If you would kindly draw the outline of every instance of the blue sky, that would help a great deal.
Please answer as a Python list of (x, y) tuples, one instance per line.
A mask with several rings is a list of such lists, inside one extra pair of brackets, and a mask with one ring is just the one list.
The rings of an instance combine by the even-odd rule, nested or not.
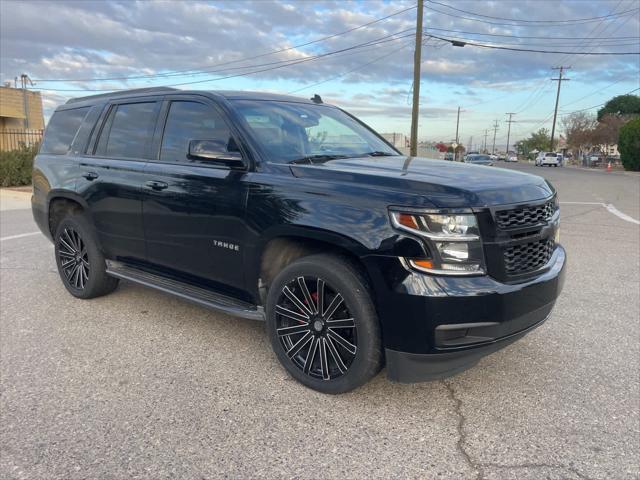
[[(198, 82), (178, 88), (264, 90), (308, 97), (315, 93), (357, 115), (379, 131), (409, 133), (413, 53), (411, 30), (416, 28), (414, 1), (232, 1), (228, 2), (154, 1), (26, 1), (4, 0), (0, 3), (0, 80), (9, 81), (24, 71), (37, 81), (35, 88), (43, 92), (46, 114), (68, 98), (97, 92), (91, 91)], [(422, 68), (420, 139), (449, 141), (454, 138), (457, 106), (461, 106), (460, 140), (466, 145), (472, 135), (476, 144), (495, 120), (499, 120), (498, 145), (504, 145), (507, 129), (505, 112), (516, 112), (511, 136), (514, 141), (529, 134), (534, 128), (550, 127), (557, 83), (550, 80), (557, 64), (573, 66), (563, 86), (559, 110), (564, 113), (597, 105), (616, 95), (640, 88), (640, 56), (585, 56), (584, 52), (639, 52), (640, 18), (637, 0), (505, 0), (425, 1), (425, 26), (428, 34), (511, 47), (572, 52), (565, 55), (507, 51), (466, 46), (460, 49), (438, 39), (425, 39)], [(295, 61), (373, 41), (383, 42), (282, 68), (221, 80), (215, 78), (269, 67), (275, 62)], [(310, 45), (291, 47), (343, 32), (391, 14), (390, 18)], [(157, 75), (162, 77), (91, 81), (86, 80)], [(178, 72), (193, 71), (217, 71), (187, 75)], [(244, 59), (279, 50), (285, 50), (250, 60)]]

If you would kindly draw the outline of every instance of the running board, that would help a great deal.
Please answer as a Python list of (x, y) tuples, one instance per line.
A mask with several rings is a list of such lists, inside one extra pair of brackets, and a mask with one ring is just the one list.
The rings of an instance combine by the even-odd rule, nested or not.
[(265, 321), (264, 308), (179, 281), (171, 279), (117, 262), (108, 260), (106, 273), (114, 277), (126, 280), (165, 292), (206, 307), (231, 315), (249, 319)]

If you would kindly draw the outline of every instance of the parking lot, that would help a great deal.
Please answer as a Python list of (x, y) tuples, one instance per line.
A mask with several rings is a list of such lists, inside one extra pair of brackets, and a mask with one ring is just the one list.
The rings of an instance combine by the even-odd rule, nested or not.
[(638, 478), (640, 434), (640, 177), (634, 174), (512, 164), (507, 167), (544, 175), (558, 188), (562, 208), (561, 241), (568, 251), (568, 270), (564, 290), (549, 321), (517, 343), (482, 360), (475, 368), (443, 381), (409, 385), (390, 383), (383, 373), (364, 387), (342, 396), (327, 396), (302, 387), (285, 373), (270, 350), (263, 324), (218, 314), (155, 291), (124, 282), (114, 294), (87, 302), (71, 298), (58, 278), (51, 244), (37, 230), (23, 195), (2, 196), (0, 234), (0, 479), (234, 478), (352, 478), (613, 479)]

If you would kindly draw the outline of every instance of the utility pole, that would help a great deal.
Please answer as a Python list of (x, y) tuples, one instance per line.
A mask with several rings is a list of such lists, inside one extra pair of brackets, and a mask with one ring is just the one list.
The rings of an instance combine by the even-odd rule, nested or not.
[(484, 137), (484, 141), (483, 152), (485, 152), (487, 151), (486, 146), (487, 148), (487, 143), (488, 129), (485, 129)]
[(459, 136), (459, 127), (460, 113), (461, 109), (459, 105), (458, 107), (457, 114), (456, 131), (455, 140), (456, 146), (454, 150), (454, 158), (457, 162), (458, 158), (458, 154)]
[(498, 121), (499, 120), (495, 120), (493, 126), (494, 130), (493, 143), (492, 154), (495, 154), (495, 146), (497, 130), (499, 128)]
[(565, 69), (571, 69), (570, 65), (567, 67), (562, 66), (558, 67), (555, 67), (551, 70), (559, 70), (559, 78), (552, 78), (553, 81), (558, 81), (557, 93), (554, 112), (552, 128), (551, 136), (550, 151), (554, 151), (554, 140), (555, 130), (557, 115), (561, 85), (562, 81), (566, 81), (570, 79), (563, 78), (563, 73)]
[(416, 35), (415, 40), (414, 64), (413, 87), (413, 99), (410, 140), (410, 156), (417, 156), (418, 132), (419, 101), (420, 99), (420, 80), (421, 58), (422, 35), (423, 27), (423, 0), (418, 0), (417, 9)]
[(29, 128), (30, 119), (29, 118), (29, 108), (27, 94), (27, 84), (33, 85), (33, 83), (27, 74), (22, 73), (20, 76), (22, 92), (23, 99), (24, 119), (24, 126), (25, 130)]
[(508, 156), (509, 149), (510, 135), (511, 123), (513, 123), (512, 116), (517, 114), (513, 112), (509, 112), (505, 114), (509, 116), (509, 119), (507, 120), (508, 126), (507, 144), (506, 149), (506, 153)]
[(472, 146), (473, 148), (473, 136), (472, 136), (469, 138), (468, 149), (467, 151), (471, 151), (473, 150)]

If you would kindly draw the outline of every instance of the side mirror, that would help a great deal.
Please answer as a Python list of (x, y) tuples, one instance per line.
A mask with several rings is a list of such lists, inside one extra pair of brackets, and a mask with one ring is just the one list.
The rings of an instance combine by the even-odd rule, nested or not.
[(188, 157), (220, 163), (233, 167), (240, 168), (245, 166), (245, 162), (240, 152), (236, 151), (229, 151), (225, 142), (218, 140), (190, 140), (189, 145)]

